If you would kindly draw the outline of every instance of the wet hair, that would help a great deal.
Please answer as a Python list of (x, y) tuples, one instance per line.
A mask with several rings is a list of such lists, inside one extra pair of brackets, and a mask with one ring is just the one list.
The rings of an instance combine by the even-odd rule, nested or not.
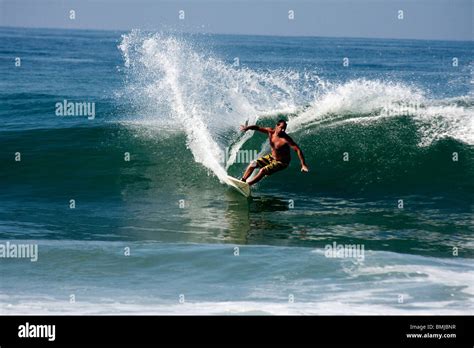
[(284, 127), (285, 125), (284, 129), (286, 129), (287, 125), (287, 122), (285, 120), (281, 119), (277, 122), (277, 125), (281, 125), (279, 124), (284, 123)]

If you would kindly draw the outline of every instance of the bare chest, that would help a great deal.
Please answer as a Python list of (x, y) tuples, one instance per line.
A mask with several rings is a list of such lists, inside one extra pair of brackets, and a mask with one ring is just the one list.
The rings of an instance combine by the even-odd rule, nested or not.
[(269, 137), (271, 147), (275, 149), (280, 149), (287, 146), (287, 141), (283, 138), (279, 137), (275, 135), (273, 135)]

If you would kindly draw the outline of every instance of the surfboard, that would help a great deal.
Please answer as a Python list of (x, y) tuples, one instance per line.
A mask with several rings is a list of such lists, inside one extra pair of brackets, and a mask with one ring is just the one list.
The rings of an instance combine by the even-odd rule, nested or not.
[(238, 192), (244, 196), (249, 198), (251, 194), (250, 187), (248, 184), (238, 179), (231, 176), (227, 176), (227, 184), (233, 188)]

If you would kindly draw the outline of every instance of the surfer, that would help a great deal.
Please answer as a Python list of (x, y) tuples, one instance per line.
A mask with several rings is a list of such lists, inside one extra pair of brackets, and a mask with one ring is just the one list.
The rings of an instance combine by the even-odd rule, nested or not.
[[(259, 131), (268, 135), (269, 141), (271, 148), (271, 153), (259, 158), (255, 161), (252, 161), (246, 170), (241, 180), (248, 183), (250, 186), (261, 180), (264, 176), (268, 176), (274, 173), (287, 168), (291, 160), (290, 151), (290, 147), (294, 149), (300, 159), (302, 172), (308, 172), (309, 170), (305, 162), (302, 150), (299, 147), (286, 132), (287, 124), (285, 120), (279, 120), (274, 128), (268, 128), (260, 127), (255, 125), (251, 126), (241, 126), (241, 131), (254, 130)], [(260, 169), (257, 175), (249, 181), (246, 181), (258, 166)]]

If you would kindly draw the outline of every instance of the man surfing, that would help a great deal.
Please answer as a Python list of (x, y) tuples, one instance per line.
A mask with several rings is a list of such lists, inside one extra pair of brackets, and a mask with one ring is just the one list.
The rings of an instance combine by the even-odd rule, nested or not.
[[(290, 147), (294, 149), (300, 159), (302, 172), (308, 172), (309, 170), (305, 162), (302, 150), (299, 147), (286, 132), (287, 123), (283, 120), (279, 120), (274, 128), (268, 128), (260, 127), (255, 125), (251, 126), (241, 126), (241, 131), (254, 130), (259, 131), (268, 135), (269, 141), (271, 148), (271, 153), (259, 158), (255, 161), (252, 161), (246, 170), (241, 180), (248, 183), (248, 185), (252, 185), (260, 181), (264, 176), (268, 176), (287, 168), (291, 160), (290, 151)], [(258, 166), (260, 169), (257, 175), (249, 181), (246, 181)]]

